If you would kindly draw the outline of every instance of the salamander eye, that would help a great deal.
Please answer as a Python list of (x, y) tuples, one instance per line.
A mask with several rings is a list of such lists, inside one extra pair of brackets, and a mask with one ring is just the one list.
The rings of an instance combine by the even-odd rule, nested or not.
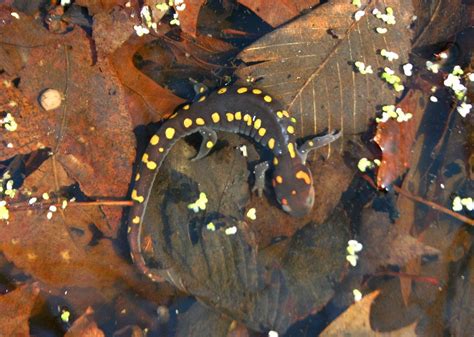
[(296, 195), (297, 193), (297, 191), (296, 190), (292, 190), (291, 193), (292, 195)]

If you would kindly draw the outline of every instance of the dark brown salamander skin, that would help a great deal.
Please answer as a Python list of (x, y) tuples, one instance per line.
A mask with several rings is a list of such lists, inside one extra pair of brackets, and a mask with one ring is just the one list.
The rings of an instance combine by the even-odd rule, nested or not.
[[(305, 165), (306, 153), (313, 148), (321, 146), (310, 141), (299, 151), (296, 146), (295, 129), (295, 120), (270, 96), (258, 89), (245, 87), (224, 87), (207, 96), (201, 96), (195, 103), (185, 105), (169, 118), (151, 138), (148, 146), (141, 160), (141, 164), (135, 179), (135, 186), (130, 195), (136, 204), (130, 209), (128, 235), (132, 258), (139, 268), (153, 280), (159, 281), (160, 277), (145, 266), (141, 251), (140, 235), (143, 216), (145, 212), (151, 188), (159, 168), (170, 149), (180, 138), (199, 131), (204, 137), (198, 157), (205, 156), (215, 144), (216, 139), (214, 130), (245, 134), (272, 151), (274, 155), (272, 184), (278, 201), (284, 211), (295, 216), (301, 216), (307, 214), (313, 206), (314, 192), (311, 172)], [(256, 169), (257, 178), (262, 182), (267, 165), (265, 164)], [(333, 136), (326, 144), (338, 137)]]

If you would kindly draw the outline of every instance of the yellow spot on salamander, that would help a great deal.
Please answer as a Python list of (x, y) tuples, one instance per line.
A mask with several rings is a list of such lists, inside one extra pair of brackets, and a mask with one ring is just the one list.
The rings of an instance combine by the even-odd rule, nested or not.
[(153, 135), (150, 140), (150, 144), (153, 145), (157, 145), (159, 141), (159, 136), (157, 135)]
[(277, 166), (279, 162), (277, 157), (274, 157), (273, 161), (273, 165), (276, 166)]
[(290, 134), (294, 134), (295, 130), (293, 126), (291, 125), (290, 124), (287, 128), (288, 133)]
[(196, 118), (196, 124), (200, 126), (205, 125), (205, 120), (202, 118)]
[(254, 127), (255, 129), (259, 129), (260, 128), (262, 123), (261, 119), (256, 119), (254, 123)]
[(162, 147), (161, 147), (157, 150), (161, 153), (164, 152), (164, 148)]
[(143, 196), (139, 196), (137, 192), (138, 191), (134, 189), (132, 192), (131, 196), (132, 200), (136, 201), (140, 203), (143, 203), (144, 199), (144, 197)]
[(290, 116), (288, 112), (289, 111), (283, 110), (282, 112), (283, 116), (287, 117), (285, 118), (290, 118)]
[(132, 223), (135, 224), (139, 224), (140, 220), (140, 217), (139, 216), (135, 216), (132, 220)]
[(185, 128), (188, 128), (193, 124), (192, 119), (188, 118), (186, 118), (183, 120), (183, 124)]
[(171, 127), (170, 127), (165, 130), (165, 134), (166, 138), (171, 140), (171, 138), (172, 140), (175, 134), (175, 129)]
[(146, 164), (147, 168), (151, 170), (155, 170), (157, 167), (157, 166), (156, 162), (152, 161), (148, 161)]
[(268, 146), (270, 149), (274, 149), (275, 144), (275, 140), (274, 138), (270, 138), (268, 141)]
[(190, 109), (190, 105), (188, 104), (185, 105), (181, 108), (184, 110), (189, 110)]
[(228, 122), (232, 122), (234, 119), (234, 115), (231, 113), (226, 113), (226, 117)]
[(214, 144), (212, 141), (207, 141), (206, 146), (206, 147), (210, 149), (211, 148), (215, 145)]
[(248, 90), (248, 88), (244, 87), (240, 87), (242, 88), (237, 89), (237, 93), (240, 94), (246, 93)]
[(283, 118), (283, 114), (282, 111), (277, 111), (276, 113), (279, 119), (280, 117), (280, 119)]
[(264, 101), (268, 103), (272, 102), (272, 97), (268, 95), (265, 95), (264, 97)]
[(252, 124), (252, 118), (249, 114), (245, 114), (243, 117), (243, 120), (248, 123), (246, 124), (249, 126), (253, 125)]
[(266, 133), (266, 129), (262, 127), (262, 129), (261, 127), (258, 131), (258, 133), (262, 138)]
[(297, 122), (296, 118), (292, 117), (291, 116), (291, 120), (290, 118), (291, 122), (296, 123)]
[(223, 94), (227, 92), (227, 88), (225, 87), (222, 88), (217, 91), (217, 94), (221, 95), (222, 94)]
[(311, 177), (305, 172), (300, 170), (300, 171), (297, 172), (296, 175), (295, 175), (297, 179), (301, 179), (304, 180), (305, 184), (308, 184), (308, 186), (311, 182)]
[(280, 176), (276, 176), (276, 178), (275, 179), (278, 184), (282, 184), (283, 182), (283, 178)]
[(147, 153), (144, 153), (142, 157), (142, 162), (147, 163), (148, 161), (148, 159), (149, 157)]
[(140, 179), (140, 173), (137, 173), (135, 177), (135, 181), (139, 181)]
[(211, 116), (212, 120), (214, 123), (218, 123), (220, 120), (220, 116), (218, 112), (214, 112)]
[(241, 120), (242, 118), (242, 113), (239, 111), (234, 114), (235, 118), (235, 120)]
[(296, 156), (295, 148), (293, 143), (289, 143), (288, 146), (288, 150), (291, 158), (295, 158)]
[(257, 95), (262, 94), (262, 91), (259, 89), (254, 89), (253, 88), (252, 93)]
[(198, 102), (202, 102), (206, 100), (207, 97), (205, 95), (201, 96), (198, 100)]

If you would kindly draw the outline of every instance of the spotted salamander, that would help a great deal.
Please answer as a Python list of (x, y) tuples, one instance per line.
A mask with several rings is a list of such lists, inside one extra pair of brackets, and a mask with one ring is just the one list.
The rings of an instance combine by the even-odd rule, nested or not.
[[(314, 191), (311, 170), (305, 165), (308, 152), (331, 142), (339, 137), (340, 133), (331, 133), (321, 137), (316, 137), (307, 141), (298, 148), (295, 135), (296, 121), (278, 102), (260, 89), (245, 87), (223, 87), (208, 96), (203, 94), (192, 104), (185, 104), (166, 120), (150, 140), (147, 148), (141, 159), (140, 167), (135, 177), (135, 186), (131, 193), (131, 197), (136, 204), (130, 209), (128, 234), (132, 258), (139, 268), (152, 279), (158, 280), (161, 278), (148, 270), (141, 254), (140, 232), (143, 218), (152, 186), (158, 170), (167, 154), (178, 140), (193, 133), (199, 132), (203, 138), (198, 154), (191, 160), (199, 159), (207, 155), (216, 143), (217, 139), (216, 131), (226, 131), (248, 136), (273, 152), (273, 172), (272, 183), (277, 200), (283, 210), (293, 216), (303, 216), (311, 210), (314, 202)], [(271, 164), (267, 162), (263, 162), (255, 166), (255, 189), (261, 195), (265, 182), (265, 173)]]

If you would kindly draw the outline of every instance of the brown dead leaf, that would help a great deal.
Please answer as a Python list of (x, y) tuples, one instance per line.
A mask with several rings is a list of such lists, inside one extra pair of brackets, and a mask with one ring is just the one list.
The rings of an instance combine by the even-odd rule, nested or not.
[(87, 7), (90, 13), (94, 14), (102, 12), (106, 12), (110, 11), (113, 7), (118, 6), (124, 6), (125, 4), (128, 0), (99, 0), (101, 1), (93, 0), (77, 0), (73, 3), (80, 6)]
[[(322, 224), (303, 218), (290, 218), (274, 205), (273, 195), (268, 203), (249, 198), (247, 160), (253, 162), (257, 153), (251, 146), (247, 146), (249, 158), (245, 158), (235, 150), (243, 140), (235, 135), (223, 133), (218, 136), (225, 145), (200, 161), (188, 161), (195, 153), (195, 149), (183, 141), (178, 142), (165, 160), (155, 181), (147, 206), (141, 231), (142, 254), (147, 264), (155, 266), (168, 281), (196, 297), (214, 310), (240, 322), (252, 329), (263, 331), (270, 327), (282, 333), (293, 323), (320, 309), (334, 294), (334, 280), (339, 280), (345, 269), (345, 247), (349, 236), (347, 218), (342, 210), (333, 211), (328, 219)], [(286, 240), (281, 241), (283, 249), (272, 249), (276, 244), (263, 248), (258, 240), (266, 234), (264, 246), (291, 222), (294, 235)], [(188, 210), (188, 205), (197, 199), (199, 192), (205, 192), (208, 199), (205, 212), (196, 214)], [(256, 221), (246, 217), (245, 207), (256, 207)], [(235, 229), (237, 233), (226, 235), (225, 228)], [(261, 228), (261, 237), (255, 235), (254, 228)], [(208, 229), (210, 221), (217, 227), (215, 231)], [(338, 201), (338, 191), (330, 202)], [(274, 218), (269, 217), (267, 213), (274, 213)], [(144, 244), (154, 249), (145, 249)], [(214, 172), (209, 175), (202, 172)], [(295, 228), (301, 229), (294, 233)]]
[(408, 93), (396, 107), (401, 109), (406, 113), (410, 113), (414, 116), (406, 122), (400, 122), (391, 118), (386, 122), (378, 123), (377, 130), (374, 140), (379, 146), (382, 152), (381, 164), (377, 172), (377, 185), (381, 188), (385, 188), (391, 184), (394, 180), (405, 172), (413, 161), (413, 147), (417, 131), (420, 125), (426, 106), (425, 94), (420, 89), (411, 89)]
[(129, 39), (131, 35), (135, 34), (133, 26), (141, 23), (139, 17), (136, 15), (130, 15), (135, 11), (131, 8), (125, 8), (121, 9), (114, 9), (111, 13), (101, 12), (93, 16), (93, 22), (92, 33), (99, 57), (105, 57), (110, 55)]
[(412, 2), (417, 15), (417, 19), (414, 25), (415, 29), (415, 37), (413, 41), (413, 47), (416, 48), (424, 47), (438, 43), (445, 43), (449, 37), (455, 34), (465, 27), (469, 25), (469, 17), (465, 14), (470, 12), (468, 7), (468, 3), (461, 0), (436, 0), (428, 2), (421, 0), (416, 0)]
[(54, 287), (69, 286), (78, 286), (102, 289), (109, 287), (119, 278), (134, 274), (129, 264), (123, 259), (117, 255), (111, 242), (105, 239), (95, 242), (90, 226), (93, 225), (98, 228), (108, 227), (104, 216), (98, 207), (91, 206), (86, 208), (75, 206), (70, 206), (63, 210), (58, 210), (53, 216), (51, 220), (47, 220), (47, 210), (19, 210), (11, 211), (9, 222), (2, 225), (2, 234), (0, 238), (0, 249), (4, 255), (20, 269), (45, 283)]
[(367, 209), (364, 211), (362, 221), (361, 238), (364, 248), (360, 255), (361, 259), (361, 268), (366, 273), (373, 273), (378, 266), (394, 265), (403, 266), (412, 258), (424, 255), (435, 255), (439, 254), (439, 250), (424, 244), (408, 234), (405, 229), (401, 228), (395, 224), (391, 224), (387, 214)]
[(66, 332), (65, 337), (103, 337), (106, 335), (98, 327), (93, 317), (94, 311), (91, 307), (88, 307), (84, 313), (76, 320), (74, 322), (70, 329)]
[(44, 192), (53, 195), (59, 192), (60, 188), (69, 186), (75, 183), (75, 181), (69, 178), (66, 171), (64, 170), (63, 166), (58, 163), (55, 157), (51, 157), (41, 164), (41, 166), (26, 178), (22, 187), (26, 190), (30, 191), (35, 196), (41, 196)]
[(312, 8), (320, 3), (320, 0), (301, 0), (297, 1), (287, 0), (270, 1), (266, 0), (238, 0), (237, 2), (247, 7), (257, 14), (262, 19), (273, 27), (278, 26), (292, 19), (297, 16), (303, 11)]
[(136, 56), (140, 58), (139, 70), (157, 83), (173, 85), (179, 92), (183, 85), (176, 86), (176, 83), (189, 83), (189, 79), (198, 79), (204, 84), (211, 86), (215, 83), (218, 77), (214, 74), (222, 70), (222, 65), (235, 52), (235, 48), (230, 44), (224, 41), (211, 36), (203, 35), (198, 35), (195, 39), (186, 33), (182, 33), (178, 35), (165, 35), (158, 39), (144, 45), (137, 51)]
[(415, 330), (417, 322), (411, 324), (401, 329), (389, 332), (379, 332), (372, 330), (370, 322), (370, 309), (373, 303), (379, 295), (380, 291), (375, 291), (363, 297), (361, 301), (355, 303), (351, 306), (325, 329), (320, 335), (322, 337), (337, 337), (341, 336), (352, 337), (417, 337)]
[(29, 323), (30, 315), (40, 290), (37, 284), (33, 283), (22, 286), (9, 293), (0, 296), (0, 336), (11, 336), (26, 337), (30, 336), (29, 329)]
[[(0, 30), (6, 30), (10, 33), (1, 35), (0, 44), (14, 42), (24, 55), (25, 64), (20, 76), (20, 89), (12, 95), (11, 90), (1, 98), (4, 105), (12, 101), (11, 97), (19, 99), (18, 105), (9, 111), (18, 123), (18, 129), (14, 132), (2, 133), (0, 137), (1, 141), (12, 144), (13, 148), (6, 148), (2, 153), (3, 159), (22, 153), (27, 153), (44, 148), (50, 148), (58, 163), (67, 172), (68, 176), (78, 182), (83, 192), (90, 196), (105, 196), (124, 197), (127, 191), (134, 157), (134, 138), (131, 132), (130, 118), (124, 104), (124, 93), (108, 63), (94, 64), (90, 41), (82, 30), (76, 29), (70, 33), (59, 36), (50, 34), (39, 25), (35, 27), (36, 34), (41, 42), (29, 45), (29, 33), (22, 35), (23, 29), (32, 29), (26, 17), (25, 26), (1, 27)], [(64, 100), (58, 109), (46, 111), (38, 107), (38, 99), (41, 93), (48, 88), (59, 90), (64, 96)]]
[[(402, 188), (413, 193), (420, 190), (420, 184), (421, 180), (418, 168), (420, 158), (422, 158), (422, 154), (425, 136), (421, 135), (411, 146), (411, 151), (405, 154), (407, 155), (412, 166), (407, 173), (403, 182)], [(400, 210), (400, 216), (396, 221), (394, 225), (399, 229), (400, 233), (410, 236), (416, 226), (415, 220), (416, 218), (416, 205), (414, 201), (400, 195), (397, 201), (397, 209)], [(419, 275), (421, 270), (421, 256), (415, 256), (407, 261), (403, 269), (407, 273), (413, 275)], [(405, 305), (408, 305), (412, 287), (413, 279), (408, 277), (406, 278), (400, 278), (400, 290)], [(414, 134), (408, 134), (407, 137), (414, 138)]]
[(200, 10), (203, 5), (206, 1), (204, 0), (188, 0), (184, 2), (185, 8), (181, 10), (178, 9), (183, 7), (183, 4), (178, 5), (174, 4), (173, 6), (175, 10), (179, 15), (180, 25), (182, 31), (194, 37), (198, 36), (197, 35), (197, 24)]
[[(372, 2), (365, 8), (366, 14), (360, 21), (356, 22), (353, 17), (356, 10), (349, 0), (336, 0), (320, 5), (306, 15), (265, 36), (245, 49), (239, 56), (244, 62), (253, 64), (237, 70), (238, 77), (255, 79), (259, 85), (280, 100), (294, 115), (298, 122), (298, 132), (300, 136), (315, 134), (326, 129), (339, 129), (344, 133), (340, 140), (328, 146), (327, 151), (335, 148), (340, 150), (346, 136), (357, 134), (366, 130), (370, 120), (375, 114), (377, 105), (393, 104), (399, 94), (389, 87), (377, 74), (384, 66), (389, 66), (397, 72), (400, 64), (407, 61), (412, 33), (409, 27), (413, 14), (413, 8), (410, 0), (392, 0), (384, 2), (384, 6), (390, 6), (395, 10), (397, 25), (389, 27), (387, 34), (377, 34), (374, 28), (382, 26), (382, 22), (370, 13), (375, 6)], [(356, 61), (361, 61), (373, 68), (374, 74), (362, 75), (353, 68)], [(397, 53), (400, 59), (390, 63), (380, 56), (378, 50), (383, 48)]]
[(136, 36), (132, 36), (128, 41), (115, 51), (111, 57), (111, 61), (121, 82), (126, 89), (126, 96), (127, 106), (130, 113), (134, 125), (147, 124), (152, 121), (158, 121), (170, 115), (178, 105), (184, 102), (184, 100), (176, 96), (170, 91), (164, 88), (138, 70), (133, 63), (133, 56), (143, 45), (152, 40), (152, 37), (140, 38)]

